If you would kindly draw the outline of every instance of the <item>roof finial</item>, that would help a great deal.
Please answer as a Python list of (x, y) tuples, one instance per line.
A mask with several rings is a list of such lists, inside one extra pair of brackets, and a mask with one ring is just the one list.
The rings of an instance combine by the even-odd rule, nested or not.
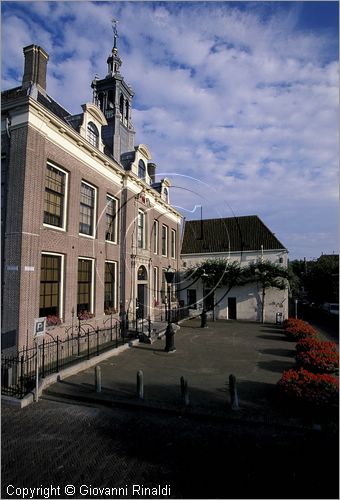
[(114, 49), (117, 49), (117, 41), (118, 33), (117, 28), (118, 20), (117, 20), (113, 18), (111, 20), (113, 32), (114, 34)]

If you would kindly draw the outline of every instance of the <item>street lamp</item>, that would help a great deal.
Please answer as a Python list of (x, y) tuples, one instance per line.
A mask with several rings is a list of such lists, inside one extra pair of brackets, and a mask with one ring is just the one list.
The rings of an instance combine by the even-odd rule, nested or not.
[[(203, 298), (203, 309), (201, 315), (201, 328), (207, 328), (207, 313), (205, 308), (204, 297)], [(208, 278), (209, 277), (207, 273), (206, 275), (204, 268), (203, 270), (203, 274), (201, 275), (202, 283), (202, 287), (204, 284), (204, 279)], [(204, 292), (204, 287), (203, 290)]]
[(172, 269), (170, 264), (164, 274), (167, 285), (168, 299), (168, 322), (165, 334), (166, 339), (165, 352), (174, 352), (176, 349), (174, 343), (174, 329), (171, 320), (171, 285), (172, 285), (175, 273), (175, 270)]

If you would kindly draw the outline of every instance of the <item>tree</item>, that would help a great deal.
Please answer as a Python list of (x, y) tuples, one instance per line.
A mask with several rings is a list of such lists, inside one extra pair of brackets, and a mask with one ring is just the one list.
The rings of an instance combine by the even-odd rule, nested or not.
[(219, 259), (208, 259), (195, 266), (188, 269), (185, 274), (185, 278), (193, 280), (192, 284), (200, 278), (204, 280), (204, 284), (211, 289), (226, 287), (226, 291), (220, 299), (214, 304), (214, 308), (219, 304), (230, 291), (234, 287), (241, 283), (242, 277), (242, 272), (238, 262), (230, 262), (226, 259), (221, 258)]
[(256, 282), (262, 291), (261, 306), (262, 306), (261, 315), (261, 320), (264, 324), (265, 316), (265, 298), (267, 289), (272, 288), (283, 290), (287, 288), (290, 275), (288, 270), (280, 265), (267, 261), (259, 262), (255, 263), (251, 263), (242, 270), (242, 279), (244, 283)]

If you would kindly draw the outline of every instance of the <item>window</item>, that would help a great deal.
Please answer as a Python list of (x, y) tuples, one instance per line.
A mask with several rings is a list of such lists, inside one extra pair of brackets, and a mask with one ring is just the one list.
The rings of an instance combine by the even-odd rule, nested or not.
[(171, 258), (175, 259), (176, 257), (176, 231), (172, 229), (171, 232)]
[(154, 302), (155, 300), (154, 306), (158, 306), (159, 304), (159, 294), (158, 275), (158, 267), (154, 267), (153, 272), (153, 284)]
[(85, 312), (92, 313), (92, 305), (93, 301), (92, 297), (93, 287), (93, 259), (84, 259), (80, 258), (78, 261), (78, 283), (77, 306), (77, 316)]
[(66, 201), (65, 203), (67, 180), (67, 174), (62, 170), (48, 163), (46, 167), (45, 189), (44, 204), (44, 223), (59, 228), (65, 229), (65, 213)]
[(168, 252), (168, 228), (166, 225), (162, 225), (162, 256), (167, 256)]
[(106, 219), (105, 240), (117, 243), (117, 212), (118, 204), (118, 200), (109, 195), (107, 195), (106, 200)]
[(141, 210), (138, 211), (137, 224), (137, 244), (138, 248), (145, 248), (145, 213)]
[(116, 309), (116, 274), (117, 262), (111, 262), (107, 261), (105, 264), (105, 282), (104, 287), (105, 285), (104, 294), (104, 310), (105, 314), (109, 314)]
[(95, 198), (95, 188), (84, 182), (81, 182), (80, 205), (80, 215), (79, 232), (86, 235), (93, 236), (94, 234), (94, 220)]
[(87, 139), (93, 146), (98, 147), (99, 139), (99, 133), (97, 128), (93, 122), (89, 122), (87, 128)]
[(121, 93), (120, 98), (120, 106), (119, 110), (120, 108), (121, 119), (123, 119), (124, 113), (124, 97)]
[(62, 317), (63, 312), (62, 307), (61, 293), (62, 289), (62, 274), (63, 256), (54, 254), (42, 254), (41, 259), (40, 290), (40, 298), (39, 317), (52, 316)]
[(138, 177), (141, 179), (145, 180), (146, 171), (145, 162), (144, 164), (143, 160), (139, 160), (138, 167)]
[(157, 220), (154, 220), (153, 229), (153, 250), (154, 254), (158, 254), (158, 236), (159, 224)]
[(168, 293), (168, 286), (165, 277), (165, 273), (167, 270), (168, 269), (164, 268), (162, 270), (162, 278), (161, 293), (162, 303), (166, 302)]

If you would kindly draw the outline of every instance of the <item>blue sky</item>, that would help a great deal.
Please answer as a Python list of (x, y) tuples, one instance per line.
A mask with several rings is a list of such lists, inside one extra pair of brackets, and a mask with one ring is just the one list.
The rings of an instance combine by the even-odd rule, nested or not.
[(91, 101), (90, 83), (96, 73), (102, 78), (106, 73), (106, 60), (112, 47), (111, 17), (118, 18), (118, 47), (123, 63), (121, 71), (126, 81), (134, 87), (133, 120), (136, 131), (136, 143), (147, 143), (160, 173), (172, 179), (172, 201), (188, 219), (200, 216), (200, 210), (192, 212), (194, 205), (203, 205), (203, 217), (222, 217), (257, 214), (287, 247), (291, 258), (314, 258), (323, 253), (338, 252), (338, 2), (18, 2), (2, 2), (2, 89), (20, 85), (23, 68), (23, 47), (32, 43), (40, 44), (49, 54), (47, 92), (72, 113), (79, 113), (81, 104)]

